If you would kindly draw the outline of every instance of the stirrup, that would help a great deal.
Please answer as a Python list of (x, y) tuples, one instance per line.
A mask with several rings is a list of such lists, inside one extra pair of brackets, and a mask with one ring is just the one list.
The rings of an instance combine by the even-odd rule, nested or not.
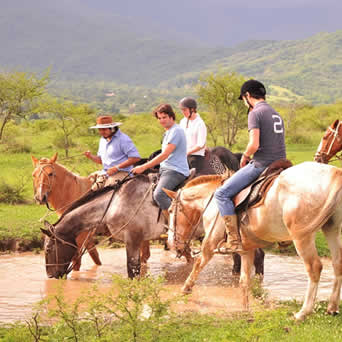
[(233, 250), (228, 248), (224, 246), (222, 246), (228, 242), (224, 239), (222, 240), (221, 240), (217, 246), (217, 250), (219, 254), (226, 255), (236, 253), (241, 254), (245, 254), (246, 252), (245, 250), (241, 249)]

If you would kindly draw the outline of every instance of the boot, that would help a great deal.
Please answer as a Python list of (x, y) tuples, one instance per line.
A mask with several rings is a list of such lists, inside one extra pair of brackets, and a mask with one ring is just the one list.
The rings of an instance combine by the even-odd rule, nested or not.
[[(164, 209), (166, 210), (162, 210), (162, 213), (164, 217), (165, 221), (165, 225), (168, 227), (169, 219), (169, 214), (168, 209)], [(163, 239), (167, 239), (168, 237), (167, 231), (166, 233), (160, 235), (160, 238)]]
[(235, 215), (225, 215), (227, 216), (223, 216), (223, 217), (225, 224), (227, 235), (227, 242), (222, 244), (221, 247), (224, 248), (226, 253), (231, 253), (236, 252), (238, 253), (243, 251), (241, 240), (238, 230), (238, 223), (237, 216)]

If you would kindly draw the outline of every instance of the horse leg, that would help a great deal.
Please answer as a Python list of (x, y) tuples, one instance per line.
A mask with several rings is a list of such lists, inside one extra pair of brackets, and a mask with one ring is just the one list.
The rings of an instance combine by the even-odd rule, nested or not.
[[(89, 237), (89, 231), (82, 231), (76, 238), (76, 242), (78, 249), (78, 255), (80, 255), (80, 251), (82, 247), (84, 247), (88, 250), (89, 254), (96, 265), (102, 265), (99, 256), (97, 249), (95, 247), (95, 243), (91, 234)], [(77, 261), (73, 265), (73, 270), (79, 270), (81, 265), (81, 256), (77, 257)]]
[(188, 294), (192, 292), (192, 289), (197, 279), (200, 272), (211, 259), (212, 258), (214, 254), (214, 250), (218, 244), (219, 240), (215, 241), (209, 241), (209, 240), (205, 238), (202, 244), (201, 251), (201, 255), (196, 258), (191, 272), (187, 279), (186, 280), (182, 288), (182, 293), (184, 294)]
[[(262, 276), (264, 275), (264, 258), (265, 254), (263, 250), (260, 248), (256, 248), (255, 251), (254, 261), (255, 273)], [(233, 265), (232, 274), (235, 275), (240, 275), (241, 271), (241, 258), (239, 254), (237, 253), (233, 253)]]
[(256, 251), (254, 249), (247, 251), (241, 255), (241, 267), (240, 282), (240, 286), (242, 290), (243, 304), (244, 309), (248, 311), (249, 303), (249, 290), (251, 285), (251, 281), (253, 270), (255, 255)]
[(322, 264), (319, 258), (315, 245), (315, 234), (311, 234), (300, 240), (293, 240), (296, 249), (299, 256), (303, 259), (305, 266), (309, 279), (304, 302), (302, 307), (300, 311), (295, 314), (295, 320), (304, 320), (307, 315), (313, 311), (318, 288), (318, 285), (322, 268)]
[(150, 258), (150, 243), (147, 239), (147, 241), (142, 241), (140, 249), (140, 259), (142, 264), (146, 264), (148, 259)]
[(140, 275), (141, 268), (140, 255), (140, 251), (142, 243), (141, 237), (138, 237), (137, 234), (131, 234), (125, 238), (126, 249), (127, 263), (127, 267), (128, 277), (132, 279)]
[(241, 258), (239, 254), (237, 253), (233, 253), (232, 258), (233, 256), (233, 262), (232, 275), (240, 275), (241, 269)]
[(339, 227), (333, 227), (325, 226), (323, 229), (323, 234), (324, 232), (330, 251), (331, 251), (332, 263), (334, 270), (334, 276), (333, 289), (329, 301), (327, 310), (328, 314), (334, 315), (339, 313), (340, 294), (341, 290), (342, 278), (342, 253), (341, 232)]
[(255, 269), (255, 273), (258, 275), (263, 276), (264, 274), (264, 261), (265, 253), (261, 248), (257, 248), (255, 251), (254, 263)]

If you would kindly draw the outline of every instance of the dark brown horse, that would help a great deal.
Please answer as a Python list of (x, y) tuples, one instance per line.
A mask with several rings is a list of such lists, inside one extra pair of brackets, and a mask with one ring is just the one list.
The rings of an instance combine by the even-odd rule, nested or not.
[(45, 248), (46, 266), (47, 276), (56, 278), (61, 277), (70, 271), (70, 263), (77, 253), (76, 239), (79, 232), (96, 230), (99, 225), (106, 227), (114, 238), (125, 243), (127, 255), (127, 266), (128, 276), (132, 278), (139, 275), (141, 264), (139, 251), (144, 241), (157, 240), (165, 230), (165, 222), (158, 220), (158, 207), (152, 204), (153, 174), (148, 176), (142, 175), (129, 179), (118, 189), (107, 187), (96, 192), (89, 194), (73, 204), (53, 226), (46, 222), (47, 230), (42, 230), (48, 237)]

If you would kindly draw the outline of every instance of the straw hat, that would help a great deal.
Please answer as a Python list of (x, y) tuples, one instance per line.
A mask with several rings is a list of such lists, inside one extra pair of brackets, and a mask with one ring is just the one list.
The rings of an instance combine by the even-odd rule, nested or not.
[(92, 129), (105, 128), (109, 128), (116, 127), (122, 124), (123, 123), (118, 122), (114, 122), (111, 116), (98, 116), (96, 120), (96, 124), (97, 125), (89, 127)]

